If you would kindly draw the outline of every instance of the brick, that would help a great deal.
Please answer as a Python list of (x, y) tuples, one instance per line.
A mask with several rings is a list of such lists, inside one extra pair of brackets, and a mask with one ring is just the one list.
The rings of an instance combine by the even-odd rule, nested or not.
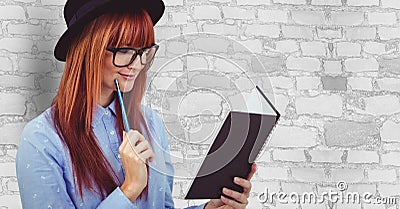
[(221, 19), (221, 12), (218, 7), (209, 5), (205, 5), (203, 6), (195, 6), (193, 9), (193, 18), (196, 19), (217, 19), (217, 20)]
[(305, 5), (306, 3), (306, 1), (304, 0), (274, 0), (272, 1), (276, 4), (288, 4), (301, 5)]
[(275, 95), (275, 105), (277, 109), (281, 114), (281, 115), (285, 116), (286, 114), (285, 110), (289, 103), (289, 100), (287, 96), (281, 95)]
[(44, 73), (52, 71), (53, 69), (52, 63), (48, 60), (30, 59), (29, 59), (24, 58), (19, 61), (19, 71), (23, 72), (32, 73)]
[(11, 162), (4, 162), (0, 163), (0, 176), (3, 177), (15, 177), (16, 175), (15, 163)]
[(252, 6), (259, 5), (269, 5), (271, 4), (270, 1), (260, 0), (237, 0), (236, 3), (237, 1), (237, 5), (254, 5)]
[(157, 39), (161, 40), (166, 39), (171, 39), (169, 38), (175, 37), (181, 33), (179, 28), (175, 27), (156, 27), (155, 30), (155, 32)]
[(238, 29), (237, 25), (218, 24), (206, 24), (202, 26), (204, 27), (203, 28), (204, 32), (213, 33), (223, 35), (237, 35), (238, 33)]
[(400, 2), (395, 0), (381, 0), (382, 7), (387, 8), (391, 8), (400, 9)]
[(184, 5), (183, 1), (184, 2), (183, 0), (168, 0), (170, 1), (166, 1), (165, 4), (167, 6), (182, 6)]
[(41, 52), (53, 52), (54, 50), (55, 45), (56, 47), (57, 40), (52, 40), (50, 41), (38, 41), (37, 43), (37, 47), (40, 53)]
[(400, 92), (400, 79), (396, 78), (381, 78), (383, 79), (378, 79), (377, 82), (380, 90), (388, 91), (399, 92)]
[(2, 114), (9, 115), (24, 115), (26, 109), (25, 105), (26, 99), (25, 97), (19, 94), (13, 93), (0, 93), (0, 106), (2, 107), (0, 110), (0, 115), (4, 115)]
[(273, 158), (276, 162), (276, 160), (281, 161), (301, 162), (307, 161), (306, 160), (303, 150), (274, 150), (273, 153)]
[(33, 97), (33, 102), (35, 103), (37, 112), (40, 113), (47, 109), (50, 105), (52, 101), (55, 96), (55, 94), (53, 93), (44, 93)]
[(50, 5), (54, 5), (61, 6), (65, 5), (66, 1), (67, 0), (41, 0), (41, 5), (45, 6)]
[(7, 25), (7, 30), (9, 34), (28, 35), (41, 35), (41, 36), (45, 35), (46, 32), (44, 31), (40, 25), (26, 24), (11, 24), (11, 23)]
[(330, 147), (332, 146), (349, 147), (353, 147), (365, 145), (372, 144), (377, 140), (379, 132), (376, 123), (372, 122), (360, 123), (362, 122), (346, 121), (340, 120), (338, 121), (329, 122), (324, 124), (326, 145)]
[(26, 76), (26, 77), (10, 75), (3, 75), (1, 76), (0, 77), (0, 86), (2, 87), (11, 88), (31, 88), (31, 89), (35, 88), (34, 83), (34, 76)]
[(20, 134), (22, 133), (23, 127), (24, 127), (26, 123), (9, 123), (0, 127), (0, 132), (2, 133), (1, 140), (2, 144), (11, 144), (18, 145), (19, 143)]
[(343, 154), (343, 152), (342, 151), (338, 151), (328, 150), (327, 151), (321, 150), (310, 150), (309, 152), (311, 156), (312, 159), (310, 160), (313, 162), (321, 162), (336, 163), (340, 163), (342, 162), (341, 158)]
[(396, 181), (396, 171), (393, 169), (384, 169), (386, 170), (379, 169), (381, 170), (376, 169), (368, 170), (368, 180), (371, 182), (391, 182)]
[(318, 134), (316, 130), (308, 128), (308, 129), (299, 128), (299, 127), (282, 126), (278, 125), (273, 131), (271, 136), (271, 140), (269, 146), (274, 147), (311, 147), (316, 145), (317, 136)]
[(383, 197), (398, 196), (400, 193), (400, 185), (398, 183), (394, 184), (388, 184), (380, 183), (382, 184), (378, 184), (378, 191), (382, 198)]
[(346, 28), (345, 31), (346, 36), (348, 40), (372, 40), (376, 38), (377, 34), (376, 28), (374, 27), (355, 27), (351, 28)]
[(379, 0), (347, 0), (347, 5), (350, 6), (379, 6)]
[(358, 43), (344, 42), (340, 42), (336, 44), (337, 50), (337, 54), (339, 57), (346, 56), (346, 57), (351, 56), (360, 56), (361, 54), (361, 45)]
[(25, 12), (23, 8), (23, 7), (15, 5), (4, 5), (0, 6), (0, 19), (4, 20), (9, 19), (25, 19)]
[(22, 208), (20, 197), (19, 195), (15, 195), (5, 194), (0, 196), (0, 206), (4, 206), (6, 208), (12, 209), (16, 208), (17, 209)]
[(388, 152), (390, 153), (386, 153), (381, 155), (382, 165), (389, 165), (400, 166), (400, 152)]
[(272, 162), (272, 157), (271, 159), (270, 152), (268, 151), (261, 151), (261, 153), (255, 161), (256, 163), (261, 162)]
[(0, 70), (3, 71), (12, 71), (13, 69), (13, 65), (11, 60), (9, 59), (11, 58), (4, 57), (0, 57)]
[(286, 63), (286, 67), (290, 70), (297, 70), (302, 71), (315, 72), (320, 70), (320, 66), (321, 64), (319, 60), (320, 59), (315, 58), (303, 57), (297, 57), (289, 56), (287, 59)]
[(17, 158), (16, 157), (17, 151), (17, 149), (8, 149), (7, 152), (7, 156), (9, 156), (13, 159)]
[[(369, 114), (376, 115), (389, 115), (400, 112), (400, 105), (399, 100), (396, 96), (392, 95), (385, 95), (381, 96), (377, 96), (369, 97), (364, 99), (365, 105), (365, 112)], [(386, 108), (381, 108), (384, 107)]]
[(344, 168), (346, 169), (332, 169), (331, 172), (331, 178), (333, 182), (345, 181), (347, 183), (358, 183), (362, 181), (364, 177), (364, 171), (361, 169), (350, 169)]
[(312, 39), (313, 37), (313, 29), (309, 27), (301, 26), (292, 26), (282, 25), (282, 32), (284, 37), (289, 38), (309, 39)]
[(274, 23), (287, 23), (288, 21), (288, 11), (286, 10), (269, 10), (259, 9), (258, 12), (258, 18), (261, 22)]
[(256, 12), (254, 10), (244, 9), (237, 7), (222, 7), (224, 18), (233, 19), (237, 19), (246, 20), (255, 19), (255, 14)]
[[(57, 36), (57, 37), (61, 35), (65, 30), (66, 32), (67, 26), (64, 24), (57, 24), (55, 25), (49, 25), (49, 32), (50, 36)], [(160, 22), (157, 23), (157, 24), (158, 25)]]
[(311, 3), (313, 5), (320, 5), (335, 6), (342, 6), (342, 4), (341, 0), (312, 0)]
[(324, 182), (325, 180), (325, 173), (323, 169), (317, 168), (293, 168), (291, 169), (293, 178), (297, 181), (304, 182)]
[(380, 67), (383, 72), (387, 72), (395, 74), (400, 75), (400, 58), (394, 58), (390, 59), (382, 59), (378, 60), (380, 65)]
[(345, 66), (346, 71), (351, 72), (378, 72), (379, 64), (375, 58), (348, 58), (350, 59), (346, 59), (344, 64)]
[(369, 24), (372, 25), (391, 25), (396, 24), (397, 20), (396, 13), (394, 12), (383, 13), (381, 12), (369, 12), (368, 15)]
[(348, 152), (347, 161), (349, 163), (379, 163), (379, 157), (377, 153), (378, 152), (372, 151), (352, 150), (349, 150)]
[(321, 79), (323, 85), (323, 89), (326, 90), (347, 91), (347, 78), (345, 77), (336, 76), (336, 77), (327, 76), (323, 76)]
[(308, 98), (301, 97), (296, 99), (295, 104), (297, 114), (301, 115), (302, 114), (308, 114), (312, 115), (315, 114), (328, 116), (339, 117), (342, 115), (342, 105), (343, 105), (341, 97), (337, 95), (330, 95), (332, 96), (324, 95)]
[(20, 38), (3, 38), (1, 39), (0, 40), (0, 49), (3, 49), (11, 52), (20, 53), (25, 53), (23, 52), (31, 53), (33, 45), (33, 41), (28, 39)]
[(39, 81), (39, 85), (41, 90), (49, 91), (54, 92), (56, 92), (58, 89), (60, 82), (60, 78), (57, 78), (45, 77)]
[[(298, 194), (302, 194), (306, 192), (313, 192), (313, 184), (301, 183), (290, 183), (282, 182), (281, 184), (283, 192), (287, 193), (285, 194), (289, 194), (293, 192), (294, 192)], [(279, 206), (278, 208), (280, 208)]]
[(365, 44), (364, 51), (371, 54), (376, 54), (380, 55), (386, 52), (386, 49), (385, 44), (377, 42), (366, 42)]
[(257, 73), (261, 73), (278, 71), (282, 70), (283, 67), (285, 63), (284, 59), (281, 57), (272, 57), (261, 55), (257, 55), (257, 59), (253, 57), (251, 59), (251, 70)]
[(365, 78), (353, 77), (349, 77), (348, 80), (348, 85), (350, 86), (352, 90), (361, 90), (372, 91), (372, 79), (370, 78)]
[(321, 42), (301, 42), (300, 45), (302, 52), (303, 55), (306, 56), (326, 56), (327, 54), (326, 48), (326, 44)]
[(292, 11), (291, 13), (293, 20), (296, 24), (307, 25), (323, 25), (327, 24), (324, 13), (320, 11)]
[(364, 19), (364, 14), (361, 12), (332, 12), (331, 15), (332, 24), (336, 25), (351, 26), (361, 25), (363, 23)]
[(204, 51), (214, 53), (227, 53), (229, 44), (230, 43), (226, 40), (222, 40), (219, 38), (198, 38), (193, 41), (195, 48), (201, 51)]
[(212, 2), (223, 3), (228, 3), (232, 1), (230, 0), (209, 0)]
[(323, 63), (323, 67), (325, 71), (325, 73), (332, 74), (341, 74), (342, 72), (342, 65), (341, 61), (337, 60), (325, 60)]
[(280, 41), (277, 41), (275, 44), (277, 52), (278, 51), (284, 53), (288, 53), (295, 52), (299, 50), (299, 46), (296, 41), (292, 40), (284, 40)]
[(320, 84), (321, 84), (321, 80), (320, 77), (296, 77), (296, 82), (298, 91), (299, 90), (313, 90), (318, 89)]
[(397, 123), (390, 120), (389, 120), (385, 122), (381, 128), (380, 134), (381, 136), (382, 141), (387, 142), (399, 142), (400, 144), (400, 123)]
[(172, 21), (174, 25), (178, 25), (187, 24), (188, 20), (188, 14), (184, 12), (178, 12), (177, 13), (173, 13), (171, 14), (172, 18)]
[(269, 81), (271, 84), (273, 88), (282, 89), (292, 89), (294, 85), (294, 84), (291, 78), (280, 76), (278, 77), (269, 77)]
[(40, 19), (59, 19), (60, 17), (58, 10), (44, 8), (42, 7), (34, 7), (28, 6), (27, 9), (27, 13), (29, 18)]
[(381, 40), (389, 40), (396, 39), (400, 38), (400, 28), (395, 27), (378, 27), (378, 34)]
[(14, 192), (18, 192), (19, 191), (18, 182), (16, 181), (12, 181), (10, 180), (7, 184), (8, 191)]
[(343, 36), (342, 31), (344, 30), (341, 27), (331, 28), (317, 27), (317, 35), (319, 38), (328, 39), (341, 39)]
[(357, 192), (361, 194), (368, 192), (373, 193), (373, 194), (376, 193), (376, 185), (374, 184), (349, 184), (348, 187), (347, 192)]
[(249, 37), (254, 36), (261, 36), (275, 38), (279, 38), (280, 33), (280, 29), (278, 25), (267, 25), (253, 24), (251, 25), (247, 25), (245, 32), (245, 35)]
[(233, 43), (233, 48), (234, 52), (256, 53), (261, 54), (263, 50), (262, 43), (260, 39), (255, 39), (253, 40), (237, 41)]
[(261, 166), (257, 167), (257, 172), (256, 172), (261, 179), (268, 179), (266, 180), (277, 179), (286, 180), (288, 175), (288, 173), (287, 168), (281, 167), (268, 167)]

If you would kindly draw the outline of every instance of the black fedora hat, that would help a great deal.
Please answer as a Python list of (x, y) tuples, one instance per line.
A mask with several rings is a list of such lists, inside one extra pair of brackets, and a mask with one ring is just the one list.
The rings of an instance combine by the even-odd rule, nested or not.
[(55, 46), (54, 55), (58, 61), (65, 61), (71, 42), (76, 35), (78, 35), (89, 22), (102, 15), (108, 12), (121, 10), (122, 9), (126, 11), (132, 9), (132, 11), (137, 8), (144, 8), (150, 16), (154, 26), (164, 14), (165, 6), (162, 0), (67, 0), (67, 1), (64, 7), (64, 18), (67, 25), (67, 29), (62, 35)]

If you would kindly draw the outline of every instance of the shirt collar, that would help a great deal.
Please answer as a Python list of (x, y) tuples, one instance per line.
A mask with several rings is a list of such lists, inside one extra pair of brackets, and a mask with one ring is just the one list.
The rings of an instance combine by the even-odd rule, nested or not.
[(93, 119), (92, 124), (93, 127), (97, 126), (97, 124), (101, 122), (101, 118), (105, 115), (112, 115), (116, 116), (116, 108), (115, 106), (117, 105), (116, 98), (114, 98), (112, 102), (106, 107), (104, 107), (98, 104), (96, 104), (96, 106), (94, 109), (94, 115)]

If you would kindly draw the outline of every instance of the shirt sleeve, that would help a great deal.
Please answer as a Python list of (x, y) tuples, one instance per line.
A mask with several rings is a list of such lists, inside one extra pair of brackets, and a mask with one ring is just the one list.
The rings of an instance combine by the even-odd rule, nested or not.
[[(172, 193), (174, 177), (174, 168), (171, 161), (168, 142), (168, 138), (167, 138), (163, 124), (160, 117), (155, 113), (153, 114), (155, 114), (154, 118), (156, 118), (158, 126), (158, 130), (161, 135), (161, 145), (162, 145), (165, 162), (166, 167), (167, 171), (167, 179), (165, 187), (165, 209), (174, 209), (174, 202), (172, 197)], [(206, 203), (200, 205), (187, 207), (186, 209), (202, 209), (205, 207)]]
[[(39, 122), (33, 124), (28, 122), (22, 133), (16, 159), (16, 170), (22, 206), (22, 208), (36, 209), (43, 208), (53, 208), (74, 209), (76, 206), (67, 189), (74, 182), (68, 182), (63, 178), (64, 170), (64, 152), (61, 151), (63, 145), (57, 145), (51, 141), (48, 135), (49, 130), (42, 129)], [(105, 198), (97, 207), (99, 209), (108, 208), (136, 208), (122, 192), (118, 186), (114, 191)]]

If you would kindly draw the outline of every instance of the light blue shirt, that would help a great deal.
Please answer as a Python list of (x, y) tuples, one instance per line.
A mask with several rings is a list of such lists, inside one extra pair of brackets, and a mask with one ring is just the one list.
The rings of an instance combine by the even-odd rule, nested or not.
[[(85, 189), (81, 200), (78, 190), (75, 186), (72, 173), (71, 160), (53, 126), (50, 115), (50, 108), (32, 120), (24, 127), (16, 158), (16, 166), (19, 189), (23, 208), (36, 209), (70, 209), (74, 208), (85, 209), (110, 209), (114, 208), (119, 209), (131, 208), (146, 209), (174, 208), (174, 203), (172, 198), (173, 176), (173, 167), (171, 163), (168, 146), (168, 141), (161, 118), (150, 108), (142, 105), (144, 117), (154, 140), (151, 143), (155, 156), (154, 162), (149, 163), (148, 194), (148, 199), (138, 199), (131, 203), (118, 187), (103, 200), (99, 196)], [(110, 163), (121, 182), (124, 182), (124, 170), (121, 161), (118, 156), (118, 150), (121, 140), (117, 131), (114, 100), (106, 109), (99, 105), (96, 109), (92, 125), (96, 137), (105, 157)], [(187, 209), (197, 209), (204, 208), (205, 204), (189, 207)], [(145, 133), (141, 133), (146, 137)]]

